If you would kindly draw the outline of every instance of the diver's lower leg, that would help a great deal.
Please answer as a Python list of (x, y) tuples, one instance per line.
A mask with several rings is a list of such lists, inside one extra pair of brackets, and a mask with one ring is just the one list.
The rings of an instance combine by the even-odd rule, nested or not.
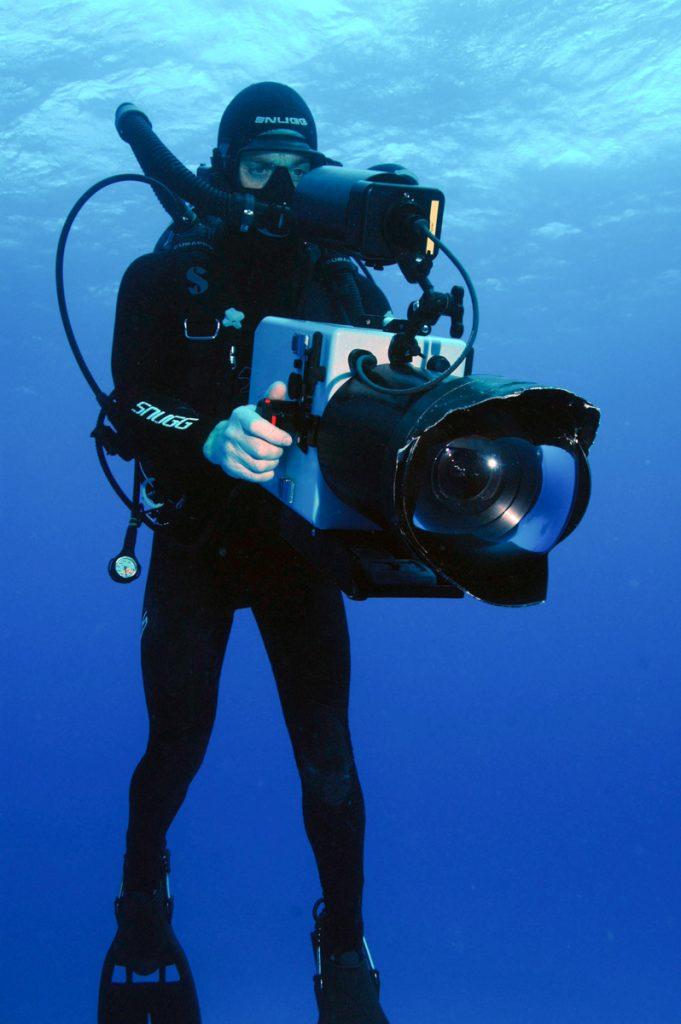
[(151, 891), (156, 886), (158, 875), (158, 862), (165, 848), (167, 831), (183, 803), (190, 785), (204, 758), (212, 728), (212, 717), (207, 721), (194, 724), (189, 722), (180, 727), (162, 729), (157, 725), (151, 729), (148, 745), (144, 755), (133, 772), (129, 793), (129, 821), (126, 839), (125, 888)]
[(352, 755), (350, 750), (338, 768), (315, 766), (308, 762), (301, 762), (300, 769), (303, 793), (303, 816), (306, 830), (316, 861), (326, 909), (326, 936), (331, 952), (339, 952), (359, 948), (362, 942), (363, 930), (362, 907), (365, 812), (363, 794)]

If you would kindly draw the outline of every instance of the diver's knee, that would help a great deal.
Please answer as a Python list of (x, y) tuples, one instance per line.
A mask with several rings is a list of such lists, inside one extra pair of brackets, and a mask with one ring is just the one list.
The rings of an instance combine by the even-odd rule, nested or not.
[(338, 806), (345, 802), (350, 796), (355, 786), (356, 778), (354, 761), (346, 762), (337, 767), (324, 767), (309, 761), (301, 761), (298, 766), (304, 793), (316, 800), (331, 806)]
[(162, 749), (179, 755), (181, 751), (185, 756), (190, 753), (201, 758), (206, 750), (210, 739), (214, 722), (214, 716), (190, 717), (185, 718), (180, 721), (164, 719), (160, 716), (152, 715), (150, 719), (149, 732), (149, 746)]
[(340, 805), (348, 799), (357, 783), (357, 775), (347, 718), (345, 711), (329, 705), (314, 702), (293, 718), (290, 727), (296, 761), (305, 795), (329, 805)]

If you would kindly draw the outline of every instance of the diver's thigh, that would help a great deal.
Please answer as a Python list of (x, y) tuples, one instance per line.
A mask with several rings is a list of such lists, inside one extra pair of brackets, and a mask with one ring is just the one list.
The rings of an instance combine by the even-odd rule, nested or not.
[(207, 546), (195, 549), (180, 546), (158, 533), (154, 538), (143, 607), (141, 635), (142, 670), (148, 709), (152, 719), (172, 719), (183, 722), (188, 726), (200, 719), (214, 716), (220, 672), (233, 617), (233, 609), (223, 601), (212, 549)]
[(260, 594), (253, 609), (273, 670), (286, 726), (303, 786), (305, 818), (310, 835), (320, 836), (315, 823), (322, 808), (341, 805), (357, 781), (348, 719), (350, 670), (350, 645), (343, 596), (338, 588), (318, 575), (302, 560), (284, 559), (281, 566), (289, 571), (276, 594)]
[(275, 559), (277, 582), (258, 589), (251, 605), (275, 676), (285, 714), (292, 705), (311, 700), (347, 710), (350, 675), (350, 643), (343, 595), (339, 588), (322, 576), (288, 545), (283, 542)]

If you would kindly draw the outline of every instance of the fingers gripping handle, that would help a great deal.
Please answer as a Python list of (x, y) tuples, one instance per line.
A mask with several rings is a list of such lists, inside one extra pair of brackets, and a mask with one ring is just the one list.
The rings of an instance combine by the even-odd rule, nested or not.
[(280, 400), (267, 397), (260, 400), (256, 406), (257, 413), (269, 422), (288, 433), (294, 438), (298, 432), (297, 419), (300, 407), (297, 401)]

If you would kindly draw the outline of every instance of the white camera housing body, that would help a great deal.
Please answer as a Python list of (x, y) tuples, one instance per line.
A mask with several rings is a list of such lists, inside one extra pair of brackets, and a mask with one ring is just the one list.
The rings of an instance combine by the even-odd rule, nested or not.
[[(354, 349), (363, 349), (373, 353), (379, 364), (388, 362), (388, 351), (392, 335), (381, 330), (267, 316), (258, 326), (255, 333), (248, 402), (256, 405), (276, 379), (287, 382), (291, 373), (304, 372), (303, 365), (312, 348), (314, 338), (321, 336), (319, 363), (325, 370), (324, 379), (315, 384), (310, 412), (321, 418), (332, 396), (352, 376), (347, 359)], [(316, 448), (312, 446), (305, 451), (295, 443), (284, 451), (273, 479), (260, 484), (316, 528), (323, 530), (380, 530), (375, 523), (340, 500), (331, 490), (322, 477)], [(411, 366), (424, 369), (431, 356), (443, 356), (451, 363), (459, 357), (464, 347), (463, 341), (430, 335), (417, 337), (423, 355), (414, 359)], [(463, 362), (452, 374), (452, 378), (464, 376)], [(361, 438), (349, 438), (347, 443), (361, 445)]]

